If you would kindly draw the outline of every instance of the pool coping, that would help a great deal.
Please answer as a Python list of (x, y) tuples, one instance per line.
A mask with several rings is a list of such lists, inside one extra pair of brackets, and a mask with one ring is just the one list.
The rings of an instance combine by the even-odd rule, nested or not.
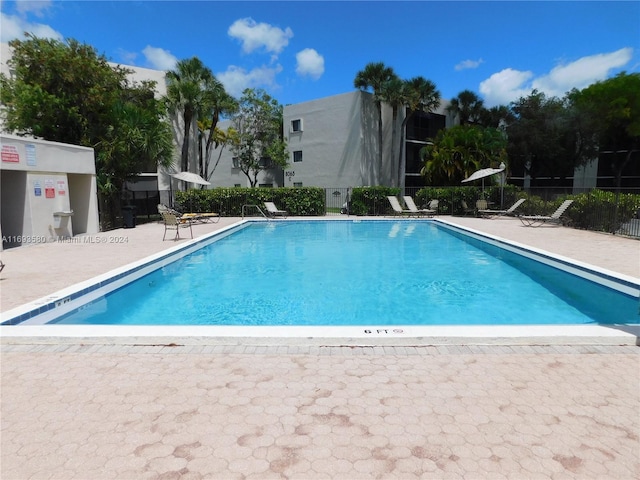
[[(107, 343), (137, 345), (228, 345), (244, 344), (267, 345), (289, 344), (362, 346), (367, 345), (467, 345), (476, 344), (499, 345), (595, 344), (610, 345), (640, 345), (640, 325), (526, 325), (504, 326), (485, 325), (465, 326), (382, 326), (316, 327), (281, 326), (267, 327), (213, 326), (159, 326), (57, 325), (0, 325), (0, 344), (81, 343), (86, 344)], [(202, 245), (223, 237), (250, 222), (262, 222), (266, 220), (249, 218), (242, 220), (218, 230), (71, 286), (37, 300), (3, 313), (4, 318), (57, 308), (74, 295), (78, 297), (86, 295), (87, 291), (124, 278), (137, 269), (144, 273), (145, 266), (154, 269), (163, 262), (187, 255)], [(581, 272), (592, 272), (600, 279), (605, 278), (625, 285), (635, 293), (640, 287), (640, 280), (483, 232), (454, 224), (442, 219), (421, 219), (420, 221), (437, 222), (455, 230), (470, 234), (518, 253), (529, 252), (539, 260), (541, 257)], [(376, 218), (381, 221), (408, 221), (395, 218)], [(277, 220), (291, 221), (310, 220), (305, 218)], [(357, 221), (361, 219), (351, 217), (342, 220)]]

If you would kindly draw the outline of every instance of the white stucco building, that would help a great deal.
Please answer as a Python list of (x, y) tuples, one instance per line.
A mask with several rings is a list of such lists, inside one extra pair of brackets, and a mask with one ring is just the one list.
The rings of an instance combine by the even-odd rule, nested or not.
[[(286, 106), (283, 112), (283, 134), (288, 146), (289, 164), (285, 171), (271, 170), (261, 172), (258, 183), (264, 187), (279, 187), (312, 186), (328, 188), (346, 188), (358, 186), (397, 185), (399, 151), (392, 152), (392, 109), (383, 104), (383, 120), (382, 165), (379, 164), (378, 117), (372, 94), (359, 91), (352, 92)], [(451, 126), (451, 119), (445, 112), (447, 102), (443, 101), (441, 107), (434, 113), (415, 113), (407, 124), (405, 140), (402, 151), (408, 161), (404, 184), (416, 187), (421, 181), (418, 152), (426, 143), (426, 139), (434, 135), (439, 129)], [(233, 154), (227, 146), (222, 151), (221, 159), (211, 178), (212, 186), (248, 186), (248, 179), (238, 168), (234, 168)], [(398, 139), (405, 112), (400, 111), (397, 120)], [(224, 122), (219, 127), (225, 129), (229, 127), (229, 122)], [(217, 159), (219, 150), (212, 154)]]

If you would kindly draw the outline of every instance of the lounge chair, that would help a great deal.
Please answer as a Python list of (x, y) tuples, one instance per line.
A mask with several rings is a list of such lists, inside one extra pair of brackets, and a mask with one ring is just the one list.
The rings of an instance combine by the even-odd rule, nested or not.
[(390, 203), (395, 215), (409, 215), (412, 213), (410, 210), (406, 210), (402, 208), (400, 204), (398, 199), (394, 196), (387, 196), (388, 200)]
[(206, 223), (210, 222), (217, 223), (220, 219), (220, 214), (211, 212), (205, 213), (181, 213), (167, 206), (159, 203), (157, 207), (160, 214), (165, 213), (171, 213), (175, 215), (183, 222), (188, 219), (192, 222), (199, 222)]
[(433, 199), (429, 202), (428, 207), (428, 209), (434, 211), (434, 215), (438, 214), (439, 200), (435, 199)]
[(407, 207), (411, 214), (419, 216), (432, 216), (437, 213), (437, 209), (433, 209), (429, 208), (425, 209), (418, 209), (412, 197), (410, 196), (403, 196), (404, 200)]
[(467, 201), (462, 200), (461, 203), (463, 211), (464, 216), (466, 216), (468, 214), (473, 214), (475, 217), (476, 211), (476, 209), (474, 208), (470, 208), (466, 202)]
[(526, 226), (540, 226), (547, 223), (554, 224), (560, 224), (562, 221), (562, 216), (565, 212), (570, 206), (573, 202), (573, 200), (565, 200), (558, 208), (556, 211), (549, 216), (538, 215), (526, 216), (522, 216), (518, 217), (522, 222)]
[(274, 203), (272, 202), (264, 202), (265, 208), (267, 209), (267, 213), (272, 217), (280, 216), (285, 217), (287, 216), (287, 211), (278, 209)]
[(515, 211), (520, 205), (527, 200), (523, 198), (516, 201), (509, 209), (505, 210), (498, 210), (486, 209), (478, 210), (478, 213), (483, 217), (489, 218), (495, 216), (513, 216)]
[(210, 223), (208, 222), (216, 223), (221, 219), (218, 213), (209, 212), (207, 213), (184, 213), (180, 216), (180, 220), (184, 220), (188, 219), (195, 223), (195, 222), (202, 223)]
[(476, 212), (479, 212), (483, 210), (487, 210), (488, 208), (488, 201), (484, 199), (480, 199), (476, 201)]
[(161, 214), (163, 219), (165, 230), (164, 229), (163, 242), (166, 237), (167, 230), (175, 230), (176, 234), (173, 241), (180, 239), (179, 232), (180, 228), (189, 228), (191, 236), (193, 239), (192, 227), (192, 223), (191, 219), (183, 219), (180, 217), (178, 217), (175, 213), (165, 212)]

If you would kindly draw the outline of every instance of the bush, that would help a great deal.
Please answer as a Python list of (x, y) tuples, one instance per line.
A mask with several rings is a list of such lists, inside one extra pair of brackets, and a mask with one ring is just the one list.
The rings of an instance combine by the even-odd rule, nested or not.
[(565, 215), (570, 219), (572, 226), (576, 228), (614, 233), (624, 224), (637, 217), (640, 206), (640, 195), (626, 194), (619, 194), (597, 190), (581, 194), (572, 197), (574, 202)]
[(383, 215), (390, 212), (390, 205), (387, 196), (396, 196), (400, 193), (400, 189), (393, 187), (375, 186), (373, 187), (353, 187), (351, 195), (350, 214), (357, 215)]
[[(229, 188), (222, 187), (218, 188), (201, 190), (195, 189), (175, 192), (176, 207), (179, 211), (200, 213), (207, 212), (216, 212), (223, 216), (242, 216), (243, 205), (256, 205), (264, 211), (264, 201), (273, 201), (280, 209), (285, 210), (292, 216), (321, 216), (325, 214), (325, 190), (321, 188), (310, 187), (256, 188), (241, 188), (237, 187)], [(255, 209), (247, 208), (244, 213), (254, 215), (259, 212)]]

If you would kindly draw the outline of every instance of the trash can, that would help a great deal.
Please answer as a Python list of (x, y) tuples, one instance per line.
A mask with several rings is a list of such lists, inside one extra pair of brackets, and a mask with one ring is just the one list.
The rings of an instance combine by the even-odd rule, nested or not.
[(135, 228), (136, 220), (135, 214), (136, 206), (122, 206), (123, 222), (123, 228)]

